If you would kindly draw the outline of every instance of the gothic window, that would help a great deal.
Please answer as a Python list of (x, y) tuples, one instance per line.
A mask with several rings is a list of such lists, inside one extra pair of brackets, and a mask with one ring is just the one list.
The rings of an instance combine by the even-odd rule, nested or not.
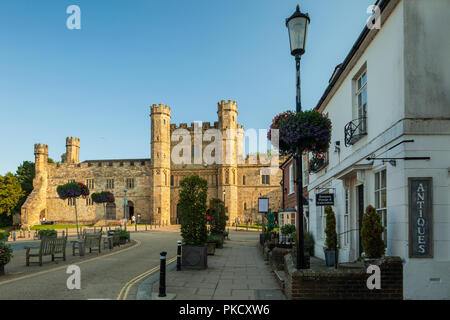
[(86, 184), (88, 188), (89, 189), (94, 189), (94, 179), (88, 179), (86, 180)]
[(245, 185), (246, 183), (246, 177), (244, 174), (242, 178), (244, 178), (242, 180), (242, 184)]
[(135, 184), (134, 178), (127, 178), (126, 183), (126, 188), (129, 189), (133, 189)]
[(114, 179), (107, 179), (106, 182), (106, 189), (114, 189)]
[(262, 184), (270, 184), (270, 175), (262, 175)]
[(225, 184), (229, 184), (229, 172), (230, 171), (226, 170), (225, 175)]

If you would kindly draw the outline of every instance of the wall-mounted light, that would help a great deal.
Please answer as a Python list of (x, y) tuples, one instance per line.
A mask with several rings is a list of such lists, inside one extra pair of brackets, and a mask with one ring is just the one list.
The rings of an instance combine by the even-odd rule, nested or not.
[(334, 152), (335, 152), (339, 153), (340, 151), (340, 141), (335, 141), (335, 147)]

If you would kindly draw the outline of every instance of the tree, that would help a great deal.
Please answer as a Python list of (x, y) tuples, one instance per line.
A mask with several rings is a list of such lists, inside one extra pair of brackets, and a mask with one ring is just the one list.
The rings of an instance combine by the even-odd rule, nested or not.
[(34, 162), (26, 161), (24, 161), (18, 168), (16, 172), (16, 176), (18, 179), (21, 185), (22, 189), (25, 193), (28, 196), (31, 192), (33, 189), (33, 180), (35, 176), (35, 166)]
[(225, 231), (227, 218), (225, 212), (225, 207), (224, 202), (219, 199), (215, 198), (210, 200), (210, 222), (211, 228), (210, 230), (211, 234), (215, 234), (222, 235)]
[(13, 173), (8, 172), (5, 176), (0, 176), (0, 215), (11, 216), (14, 212), (20, 200), (24, 193), (22, 189), (19, 181), (17, 177), (12, 174)]
[(327, 206), (325, 209), (326, 217), (326, 226), (325, 230), (326, 236), (326, 246), (328, 250), (335, 250), (337, 243), (336, 222), (335, 214), (334, 213), (331, 206)]
[(207, 181), (196, 175), (185, 177), (180, 181), (179, 206), (181, 214), (181, 234), (185, 244), (188, 245), (197, 245), (204, 246), (207, 241), (207, 228), (206, 224), (207, 220), (206, 216), (207, 204)]
[(379, 214), (373, 206), (369, 205), (366, 209), (366, 211), (363, 217), (361, 232), (361, 240), (362, 247), (364, 251), (368, 258), (380, 258), (385, 252), (385, 244), (382, 238), (382, 233), (384, 232), (384, 228), (381, 223), (381, 218)]

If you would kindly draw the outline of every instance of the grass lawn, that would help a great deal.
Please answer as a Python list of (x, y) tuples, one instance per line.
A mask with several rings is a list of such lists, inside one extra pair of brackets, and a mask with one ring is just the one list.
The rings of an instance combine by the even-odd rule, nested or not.
[[(30, 230), (35, 230), (40, 229), (38, 230), (56, 229), (69, 229), (76, 228), (76, 225), (61, 225), (55, 224), (57, 225), (36, 225), (30, 228)], [(93, 225), (79, 225), (79, 228), (84, 227), (93, 227)]]
[[(248, 228), (257, 229), (261, 229), (261, 226), (255, 225), (248, 225)], [(247, 225), (238, 225), (238, 227), (245, 228), (247, 228)]]

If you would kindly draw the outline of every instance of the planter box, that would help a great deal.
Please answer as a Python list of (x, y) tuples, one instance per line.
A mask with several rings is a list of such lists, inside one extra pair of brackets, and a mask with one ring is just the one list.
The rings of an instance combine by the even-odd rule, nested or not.
[(119, 244), (122, 245), (126, 244), (127, 240), (126, 238), (120, 238), (119, 240)]
[(0, 265), (0, 276), (4, 275), (5, 273), (4, 269), (4, 265)]
[(336, 251), (334, 250), (329, 250), (325, 248), (324, 247), (324, 252), (325, 256), (326, 266), (334, 266), (336, 261)]
[(187, 269), (201, 270), (207, 268), (207, 246), (182, 245), (182, 268)]
[(221, 245), (215, 247), (219, 249), (223, 248), (224, 238), (223, 234), (212, 234), (211, 237), (213, 239), (219, 239), (221, 241)]
[(207, 246), (207, 254), (210, 255), (214, 255), (215, 253), (216, 246), (216, 242), (214, 241), (208, 241)]

